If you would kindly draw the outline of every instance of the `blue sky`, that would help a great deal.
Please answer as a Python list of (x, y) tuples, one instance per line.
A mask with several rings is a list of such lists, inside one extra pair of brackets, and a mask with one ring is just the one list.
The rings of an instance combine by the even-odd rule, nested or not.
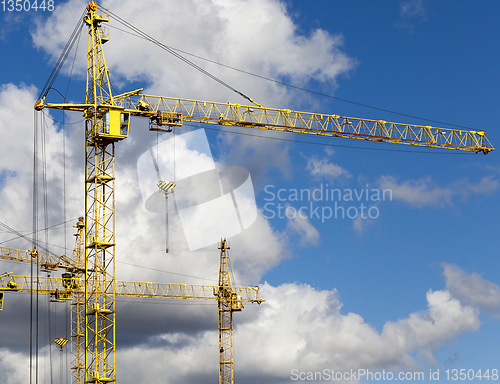
[[(261, 284), (268, 303), (236, 314), (235, 353), (237, 378), (243, 382), (291, 383), (289, 370), (358, 369), (405, 371), (440, 369), (442, 382), (445, 369), (500, 369), (495, 341), (500, 336), (498, 318), (500, 303), (498, 208), (500, 166), (495, 150), (486, 156), (379, 143), (243, 131), (248, 133), (296, 141), (281, 141), (206, 130), (211, 149), (217, 164), (245, 167), (250, 171), (260, 215), (251, 228), (234, 237), (231, 253), (236, 276), (241, 283)], [(500, 81), (496, 66), (499, 60), (500, 8), (496, 2), (402, 0), (385, 2), (332, 0), (294, 1), (261, 0), (150, 2), (138, 11), (132, 2), (107, 1), (104, 6), (167, 45), (244, 70), (374, 108), (370, 108), (286, 88), (201, 61), (192, 60), (263, 105), (407, 123), (447, 127), (455, 125), (484, 131), (494, 147), (500, 144), (500, 133), (496, 127)], [(32, 106), (83, 9), (86, 2), (55, 2), (55, 12), (2, 12), (1, 49), (0, 128), (3, 132), (0, 177), (1, 221), (21, 231), (31, 227), (31, 158)], [(215, 307), (174, 307), (177, 314), (146, 304), (139, 304), (159, 317), (148, 321), (149, 331), (134, 331), (135, 312), (142, 311), (125, 302), (122, 323), (128, 337), (117, 338), (124, 351), (117, 358), (125, 382), (134, 378), (127, 366), (139, 350), (145, 358), (156, 355), (161, 344), (162, 358), (173, 361), (167, 382), (202, 381), (205, 375), (216, 375)], [(196, 253), (183, 250), (166, 257), (157, 250), (163, 248), (163, 235), (150, 235), (161, 221), (144, 210), (140, 197), (136, 165), (140, 155), (156, 142), (156, 136), (146, 131), (147, 121), (132, 119), (131, 136), (117, 148), (117, 256), (125, 249), (123, 260), (147, 267), (208, 278), (217, 276), (217, 249)], [(142, 86), (153, 95), (247, 103), (155, 47), (112, 28), (121, 26), (110, 22), (111, 41), (104, 46), (113, 84), (121, 93)], [(392, 189), (392, 199), (372, 203), (378, 214), (376, 219), (283, 219), (266, 217), (265, 207), (271, 197), (268, 191), (326, 188), (354, 191)], [(83, 137), (81, 124), (67, 125), (67, 219), (83, 214)], [(50, 225), (64, 221), (61, 206), (61, 126), (48, 120), (50, 167)], [(14, 383), (22, 382), (27, 350), (25, 343), (9, 340), (0, 350), (0, 374)], [(84, 102), (84, 38), (83, 34), (68, 95), (71, 101)], [(118, 265), (117, 279), (167, 281), (178, 277)], [(7, 317), (8, 307), (4, 305), (5, 326), (16, 324), (19, 329), (27, 301)], [(173, 247), (184, 242), (177, 217), (173, 217)], [(65, 91), (69, 70), (66, 66), (53, 87)], [(26, 269), (0, 261), (1, 267), (26, 275)], [(297, 209), (312, 202), (288, 200), (281, 202)], [(55, 245), (65, 245), (62, 232), (51, 233)], [(46, 100), (60, 102), (60, 96), (52, 90)], [(44, 112), (57, 121), (62, 119), (61, 112)], [(82, 118), (76, 112), (65, 117), (75, 123)], [(19, 242), (0, 245), (25, 248), (29, 245)], [(390, 332), (399, 333), (401, 345), (397, 346)], [(177, 368), (182, 363), (191, 369), (191, 375)], [(177, 130), (179, 135), (194, 128), (187, 125)], [(251, 352), (263, 347), (262, 360)], [(331, 202), (319, 201), (317, 207), (332, 207)], [(359, 202), (343, 202), (342, 207), (359, 206)], [(163, 374), (142, 361), (152, 374)], [(162, 321), (173, 323), (172, 328), (162, 329)], [(208, 284), (197, 279), (178, 282)], [(203, 361), (202, 368), (192, 362)]]

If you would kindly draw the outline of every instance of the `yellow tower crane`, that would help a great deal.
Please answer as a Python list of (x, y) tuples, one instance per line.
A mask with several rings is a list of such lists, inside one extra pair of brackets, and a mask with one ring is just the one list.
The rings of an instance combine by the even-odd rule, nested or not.
[(35, 105), (35, 110), (50, 108), (83, 112), (85, 119), (86, 164), (85, 174), (86, 206), (85, 223), (84, 294), (85, 330), (85, 382), (99, 384), (116, 381), (115, 362), (115, 300), (118, 290), (115, 274), (115, 144), (128, 136), (130, 116), (142, 116), (150, 119), (150, 131), (170, 132), (172, 126), (180, 126), (185, 122), (192, 122), (307, 134), (325, 137), (335, 137), (445, 149), (452, 149), (486, 154), (494, 149), (483, 131), (469, 131), (355, 118), (329, 114), (321, 114), (263, 107), (257, 104), (253, 106), (140, 94), (141, 89), (118, 95), (112, 95), (108, 71), (103, 52), (103, 44), (109, 40), (101, 26), (110, 20), (103, 16), (109, 12), (93, 1), (87, 5), (83, 21), (88, 28), (87, 80), (85, 104), (58, 103), (46, 103), (47, 88)]

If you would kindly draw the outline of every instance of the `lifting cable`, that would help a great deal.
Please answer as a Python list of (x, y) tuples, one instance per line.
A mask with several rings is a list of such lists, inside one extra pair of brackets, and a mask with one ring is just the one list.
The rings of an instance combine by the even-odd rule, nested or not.
[[(67, 254), (67, 236), (66, 213), (66, 130), (65, 113), (63, 109), (62, 114), (62, 136), (63, 158), (63, 211), (64, 233), (64, 244), (65, 254)], [(76, 47), (74, 56), (66, 89), (65, 93), (63, 96), (63, 102), (66, 102), (70, 84), (75, 62), (76, 57), (78, 50), (81, 34), (82, 33), (78, 33), (77, 47)]]
[[(39, 333), (39, 294), (38, 290), (39, 272), (39, 264), (34, 262), (34, 257), (31, 258), (31, 270), (30, 281), (31, 285), (30, 294), (30, 384), (33, 384), (33, 378), (35, 384), (38, 384), (38, 367), (39, 355), (38, 351)], [(34, 248), (38, 242), (38, 125), (39, 121), (35, 110), (34, 122), (33, 151), (34, 155), (33, 160), (33, 188), (32, 192), (33, 204), (33, 236), (32, 243)], [(34, 277), (35, 273), (33, 269), (36, 265), (36, 287), (34, 287)], [(33, 376), (33, 364), (34, 366), (34, 379)]]
[(234, 278), (234, 274), (233, 271), (232, 266), (229, 255), (227, 254), (228, 269), (228, 273), (230, 276), (232, 283), (231, 285), (237, 285)]
[[(159, 162), (159, 150), (158, 143), (159, 145), (158, 138), (159, 140), (158, 131), (157, 133), (156, 156), (156, 158), (153, 152), (153, 148), (150, 148), (150, 153), (154, 166), (157, 175), (158, 183), (162, 181), (163, 181), (160, 172), (158, 164)], [(168, 212), (168, 195), (165, 191), (165, 210), (166, 232), (166, 253), (169, 253), (169, 235)], [(175, 153), (174, 155), (174, 162), (175, 160)], [(175, 146), (175, 141), (174, 144)]]
[(168, 46), (160, 42), (139, 29), (121, 18), (113, 13), (107, 9), (99, 5), (98, 8), (102, 11), (109, 15), (118, 22), (132, 30), (136, 33), (141, 37), (147, 40), (156, 45), (187, 64), (196, 69), (213, 80), (239, 95), (254, 104), (260, 107), (261, 105), (254, 101), (248, 96), (234, 88), (225, 82), (196, 64), (183, 56)]
[(65, 61), (77, 40), (79, 41), (79, 37), (82, 29), (84, 25), (84, 16), (87, 12), (85, 10), (80, 17), (78, 22), (63, 50), (52, 71), (48, 79), (40, 93), (37, 100), (41, 100), (42, 98), (46, 97), (59, 73), (60, 72)]
[[(45, 253), (58, 258), (58, 256), (54, 254), (48, 249), (42, 245), (38, 243), (38, 232), (40, 232), (44, 229), (37, 229), (30, 234), (33, 235), (33, 238), (29, 238), (21, 233), (12, 228), (6, 224), (2, 222), (0, 222), (0, 226), (4, 228), (10, 232), (15, 234), (19, 237), (2, 242), (2, 243), (19, 238), (22, 238), (30, 243), (40, 251), (41, 250)], [(36, 202), (36, 207), (35, 206), (35, 202), (33, 203), (35, 209), (38, 205), (38, 202)], [(35, 196), (33, 196), (33, 199), (35, 199)]]
[[(62, 111), (63, 114), (62, 119), (63, 151), (63, 211), (64, 233), (64, 250), (66, 256), (67, 254), (67, 222), (66, 217), (67, 213), (66, 206), (66, 129), (65, 112)], [(76, 59), (81, 38), (82, 27), (80, 27), (78, 34), (77, 43), (70, 71), (70, 73), (66, 89), (63, 99), (64, 102), (66, 102)], [(70, 307), (65, 303), (65, 338), (70, 340), (69, 326), (68, 328), (69, 316)], [(62, 384), (63, 380), (63, 372), (62, 357), (63, 351), (61, 346), (60, 356), (61, 374), (60, 383)], [(68, 348), (65, 349), (65, 357), (66, 367), (68, 364)], [(66, 370), (66, 382), (69, 383), (69, 370)], [(48, 339), (51, 346), (51, 338)], [(51, 374), (51, 380), (52, 378), (52, 372)]]
[[(37, 112), (35, 110), (34, 121), (34, 127), (33, 192), (33, 228), (31, 241), (24, 235), (2, 223), (0, 225), (19, 237), (31, 242), (33, 246), (51, 255), (51, 253), (48, 249), (49, 240), (48, 229), (50, 228), (48, 224), (48, 196), (47, 173), (46, 130), (45, 116), (42, 112), (42, 121), (39, 121)], [(38, 384), (39, 372), (39, 293), (38, 289), (39, 275), (39, 265), (32, 256), (31, 265), (31, 272), (30, 281), (31, 285), (30, 294), (30, 384)], [(75, 58), (77, 53), (82, 29), (84, 24), (83, 20), (84, 12), (79, 19), (79, 21), (51, 73), (47, 81), (39, 95), (38, 100), (45, 98), (52, 87), (66, 60), (76, 41), (77, 43), (77, 48), (75, 52)], [(42, 149), (41, 149), (43, 196), (44, 196), (43, 207), (45, 226), (44, 230), (45, 234), (45, 246), (38, 245), (38, 173), (39, 169), (38, 162), (38, 126), (40, 122), (41, 128), (41, 139)], [(64, 169), (63, 184), (64, 226), (65, 250), (66, 252), (66, 222), (65, 218), (66, 212), (65, 201), (66, 193), (65, 186), (66, 182), (65, 175), (65, 160), (66, 155), (65, 136), (65, 118), (63, 113), (63, 143)], [(53, 382), (52, 363), (52, 353), (51, 338), (52, 334), (50, 300), (49, 303), (48, 311), (49, 333), (49, 353), (50, 381)], [(65, 102), (68, 91), (75, 60), (74, 58), (70, 76), (66, 90), (66, 95), (62, 95)], [(34, 287), (34, 268), (36, 264), (36, 288)], [(34, 378), (33, 375), (33, 364), (34, 366)], [(34, 292), (36, 290), (36, 295), (34, 298)]]
[[(44, 240), (45, 248), (48, 249), (49, 239), (48, 220), (48, 196), (47, 173), (47, 147), (46, 143), (47, 127), (46, 121), (44, 116), (42, 113), (41, 120), (41, 157), (42, 185), (43, 205), (44, 233)], [(52, 354), (51, 337), (52, 339), (50, 299), (47, 306), (48, 314), (48, 322), (49, 330), (48, 334), (49, 340), (49, 362), (48, 362), (50, 374), (50, 384), (53, 384)], [(38, 265), (37, 274), (37, 282), (38, 280), (38, 271), (39, 267)], [(38, 290), (37, 292), (37, 302), (38, 300)], [(37, 324), (38, 322), (38, 313), (37, 315)], [(37, 354), (38, 352), (38, 345), (37, 347)]]
[[(0, 242), (0, 244), (4, 244), (4, 243), (22, 238), (27, 241), (31, 243), (32, 243), (32, 239), (31, 239), (26, 236), (29, 236), (33, 234), (33, 232), (28, 233), (25, 235), (21, 234), (20, 231), (17, 231), (13, 229), (5, 224), (1, 222), (0, 221), (0, 226), (1, 226), (8, 229), (4, 229), (4, 231), (16, 234), (17, 236), (13, 238)], [(77, 217), (70, 219), (60, 223), (52, 225), (53, 226), (48, 227), (49, 229), (54, 228), (67, 223), (76, 221), (78, 218)], [(37, 230), (40, 232), (45, 230), (45, 228), (44, 228)], [(51, 244), (53, 246), (57, 246), (52, 244)]]
[[(214, 282), (218, 281), (218, 278), (209, 278), (190, 275), (184, 274), (168, 271), (162, 270), (155, 268), (147, 267), (139, 265), (129, 263), (121, 261), (117, 261), (117, 263), (119, 263), (140, 268), (151, 270), (164, 273), (180, 276), (187, 277), (189, 277), (197, 279), (210, 281)], [(244, 287), (255, 286), (255, 284), (246, 284), (241, 283), (237, 284), (232, 284)]]
[(49, 362), (50, 380), (50, 384), (53, 384), (53, 375), (52, 354), (52, 342), (51, 344), (52, 338), (52, 331), (51, 310), (51, 303), (50, 298), (47, 302), (48, 323), (48, 329), (49, 329), (48, 333), (48, 337), (49, 343), (48, 342), (49, 350)]
[[(34, 110), (34, 146), (33, 181), (32, 195), (33, 203), (33, 208), (32, 206), (33, 214), (33, 238), (32, 243), (36, 244), (37, 236), (38, 229), (36, 225), (37, 199), (36, 182), (36, 170), (37, 160), (36, 162), (37, 155), (36, 151), (37, 147), (36, 143), (37, 141), (37, 114)], [(30, 278), (30, 375), (30, 384), (33, 384), (33, 310), (34, 290), (34, 286), (33, 277), (34, 273), (33, 269), (35, 264), (32, 257), (31, 261)], [(0, 223), (1, 226), (4, 223)], [(25, 237), (22, 234), (21, 237)]]
[[(48, 248), (49, 241), (48, 222), (48, 195), (47, 172), (46, 123), (43, 114), (40, 122), (35, 111), (34, 122), (34, 152), (33, 175), (33, 237), (31, 241), (34, 247), (39, 246), (37, 247), (51, 254)], [(39, 265), (37, 261), (36, 266), (36, 298), (34, 303), (33, 293), (34, 261), (34, 256), (31, 261), (31, 291), (30, 314), (30, 384), (33, 384), (33, 348), (35, 356), (35, 375), (34, 379), (36, 384), (38, 383), (39, 373), (39, 294), (38, 290), (39, 272)], [(38, 100), (45, 98), (52, 87), (66, 60), (76, 41), (77, 47), (71, 70), (70, 78), (66, 90), (66, 95), (60, 95), (66, 100), (72, 73), (80, 39), (81, 33), (84, 24), (83, 20), (84, 14), (83, 12), (79, 20), (50, 75), (39, 95)], [(43, 202), (44, 232), (45, 247), (38, 244), (38, 173), (39, 169), (38, 162), (38, 129), (39, 123), (41, 130), (41, 161)], [(63, 194), (64, 216), (65, 214), (65, 157), (66, 153), (65, 146), (64, 112), (63, 115), (63, 153), (64, 159)], [(0, 223), (5, 228), (10, 231), (15, 233), (20, 237), (26, 239), (28, 238), (4, 224)], [(66, 225), (64, 225), (65, 251), (67, 250), (66, 245)], [(33, 347), (33, 321), (35, 321), (35, 328), (34, 332), (35, 342)], [(52, 383), (52, 359), (50, 358), (51, 381)], [(50, 328), (50, 305), (49, 307), (49, 326)], [(49, 339), (52, 331), (49, 329)]]
[(45, 249), (48, 249), (49, 239), (49, 233), (48, 226), (49, 228), (48, 219), (48, 196), (47, 173), (47, 164), (46, 141), (46, 122), (42, 114), (41, 137), (41, 151), (42, 173), (42, 183), (43, 205), (44, 231), (44, 239)]

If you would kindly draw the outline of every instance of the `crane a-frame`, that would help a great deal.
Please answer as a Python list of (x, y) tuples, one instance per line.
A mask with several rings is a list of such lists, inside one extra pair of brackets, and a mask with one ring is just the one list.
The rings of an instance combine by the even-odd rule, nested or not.
[(185, 122), (193, 122), (317, 135), (323, 137), (335, 137), (445, 149), (452, 149), (486, 154), (494, 149), (483, 131), (469, 131), (346, 117), (333, 114), (321, 114), (235, 104), (147, 95), (140, 94), (141, 89), (118, 95), (112, 94), (108, 68), (104, 59), (103, 45), (109, 38), (102, 33), (101, 25), (110, 20), (102, 16), (107, 11), (94, 2), (89, 2), (83, 21), (88, 27), (88, 43), (86, 99), (84, 104), (50, 103), (45, 101), (48, 89), (42, 95), (35, 105), (35, 109), (51, 108), (83, 112), (85, 119), (86, 160), (85, 181), (86, 198), (85, 207), (85, 294), (85, 383), (106, 383), (116, 381), (115, 362), (115, 298), (117, 291), (115, 276), (115, 144), (128, 136), (130, 116), (142, 116), (150, 119), (150, 130), (170, 132), (172, 126), (180, 126)]

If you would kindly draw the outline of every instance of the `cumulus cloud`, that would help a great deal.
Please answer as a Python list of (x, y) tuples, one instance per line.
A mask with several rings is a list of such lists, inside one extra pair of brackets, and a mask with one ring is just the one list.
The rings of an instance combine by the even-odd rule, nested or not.
[(29, 381), (29, 366), (26, 366), (26, 356), (20, 353), (17, 353), (4, 348), (0, 349), (0, 377), (7, 381), (7, 380), (14, 383), (18, 383), (25, 382)]
[[(0, 152), (0, 199), (2, 206), (2, 221), (10, 226), (19, 230), (26, 230), (32, 227), (32, 204), (33, 152), (33, 113), (26, 112), (33, 110), (36, 90), (33, 86), (5, 84), (0, 87), (0, 129), (3, 135), (2, 148)], [(46, 116), (38, 114), (38, 141), (45, 140), (45, 159), (47, 171), (46, 177), (47, 185), (50, 189), (51, 196), (62, 196), (62, 176), (63, 140), (56, 124), (51, 120), (50, 115)], [(79, 168), (67, 173), (67, 185), (68, 217), (77, 217), (83, 205), (83, 187), (79, 188), (83, 179), (83, 169)], [(62, 203), (60, 199), (51, 198), (48, 202), (48, 221), (53, 224), (61, 222)], [(66, 148), (66, 158), (68, 170), (75, 164), (76, 156), (81, 155), (81, 150), (75, 149), (69, 142)], [(62, 231), (58, 228), (50, 232), (50, 240), (59, 245), (64, 244)], [(40, 150), (38, 160), (40, 187), (40, 194), (44, 193), (41, 175), (41, 170), (44, 165)], [(83, 143), (83, 133), (71, 128), (66, 131), (68, 136), (73, 138), (79, 137)], [(13, 247), (20, 245), (26, 248), (26, 242), (14, 241), (2, 245)], [(12, 234), (1, 234), (0, 239), (3, 241), (12, 238)], [(43, 217), (39, 216), (39, 223), (43, 226)], [(39, 203), (42, 208), (43, 198), (41, 194)], [(50, 248), (54, 251), (60, 252), (61, 248)]]
[(251, 357), (244, 364), (248, 370), (265, 369), (266, 373), (273, 374), (275, 382), (284, 382), (292, 369), (307, 371), (315, 371), (327, 368), (343, 371), (360, 368), (369, 368), (396, 367), (400, 369), (407, 369), (416, 366), (416, 360), (412, 357), (415, 352), (434, 363), (433, 353), (446, 342), (455, 338), (464, 332), (473, 331), (479, 328), (478, 312), (474, 308), (463, 305), (447, 291), (430, 291), (426, 294), (428, 306), (426, 310), (410, 314), (407, 318), (385, 324), (381, 332), (377, 332), (374, 328), (365, 322), (359, 314), (351, 313), (343, 314), (337, 291), (318, 291), (307, 285), (289, 284), (278, 287), (263, 286), (262, 291), (268, 301), (259, 311), (255, 321), (245, 324), (238, 328), (238, 336), (248, 342), (250, 338), (261, 337), (263, 343), (255, 343), (247, 355)]
[[(149, 0), (137, 8), (137, 3), (130, 0), (124, 1), (108, 0), (101, 4), (163, 43), (206, 58), (267, 77), (276, 78), (296, 84), (304, 85), (312, 80), (328, 84), (329, 89), (335, 90), (337, 78), (356, 68), (356, 61), (343, 51), (343, 35), (333, 35), (322, 29), (317, 29), (306, 35), (299, 33), (297, 28), (283, 3), (276, 0), (214, 0), (202, 2), (189, 0), (180, 2), (172, 1)], [(110, 69), (112, 83), (118, 88), (130, 81), (141, 82), (149, 94), (226, 102), (249, 103), (237, 94), (219, 85), (209, 78), (155, 46), (144, 40), (118, 30), (125, 27), (112, 19), (109, 23), (110, 29), (110, 40), (105, 46), (106, 62)], [(288, 144), (274, 140), (267, 140), (221, 133), (220, 139), (228, 145), (222, 161), (247, 167), (252, 173), (255, 185), (259, 188), (264, 185), (268, 171), (277, 170), (287, 178), (291, 178)], [(298, 109), (316, 107), (309, 96), (278, 84), (257, 79), (187, 55), (190, 60), (265, 106)], [(54, 60), (58, 57), (87, 2), (73, 0), (57, 6), (51, 17), (42, 23), (38, 23), (32, 34), (36, 47), (49, 53)], [(74, 72), (81, 76), (85, 74), (85, 49), (80, 49)], [(156, 12), (142, 12), (153, 8)]]
[[(466, 332), (473, 332), (480, 328), (479, 310), (476, 306), (467, 304), (455, 296), (456, 289), (448, 290), (448, 278), (446, 274), (447, 288), (435, 291), (429, 290), (426, 295), (427, 308), (418, 310), (399, 320), (386, 322), (380, 332), (366, 322), (360, 314), (343, 312), (339, 293), (335, 290), (319, 290), (305, 284), (293, 283), (274, 287), (266, 283), (260, 288), (267, 301), (261, 305), (247, 305), (243, 312), (234, 314), (234, 351), (238, 380), (242, 383), (289, 383), (291, 369), (302, 371), (320, 371), (324, 369), (348, 371), (360, 368), (368, 369), (415, 370), (423, 362), (436, 363), (434, 355), (440, 348)], [(140, 310), (121, 308), (122, 317), (136, 317), (135, 326), (127, 326), (122, 332), (141, 335), (132, 343), (120, 341), (117, 356), (117, 364), (120, 380), (127, 384), (145, 378), (152, 382), (178, 383), (188, 380), (194, 383), (205, 383), (208, 377), (217, 377), (217, 354), (216, 306), (190, 307), (187, 314), (180, 306), (174, 311), (168, 311), (168, 305), (151, 309), (151, 304), (142, 304)], [(0, 353), (0, 367), (13, 384), (21, 383), (26, 368), (27, 356), (11, 354), (2, 349)], [(164, 329), (151, 327), (149, 321), (160, 318)], [(460, 281), (465, 282), (476, 277), (460, 271)], [(445, 265), (446, 271), (457, 270), (457, 266)], [(177, 322), (171, 315), (176, 312)]]
[(442, 208), (446, 206), (452, 206), (456, 198), (465, 198), (472, 194), (488, 194), (493, 192), (498, 189), (498, 180), (490, 176), (484, 177), (478, 182), (473, 183), (466, 179), (459, 180), (445, 187), (438, 186), (433, 181), (431, 177), (423, 178), (416, 180), (410, 180), (399, 182), (394, 176), (381, 176), (378, 181), (379, 188), (392, 191), (392, 199), (402, 201), (416, 207), (420, 207), (429, 206)]
[[(312, 79), (330, 83), (335, 86), (336, 78), (355, 68), (356, 62), (343, 51), (343, 36), (333, 35), (322, 29), (316, 29), (307, 36), (299, 34), (284, 4), (275, 0), (230, 1), (226, 0), (176, 2), (172, 1), (148, 0), (139, 7), (131, 0), (125, 1), (107, 0), (102, 5), (163, 43), (197, 55), (267, 77), (284, 77), (295, 83), (303, 84)], [(210, 79), (144, 40), (110, 27), (111, 39), (106, 45), (106, 60), (115, 82), (145, 80), (148, 92), (160, 95), (194, 98), (204, 98), (210, 100), (244, 102), (239, 96), (215, 83)], [(82, 1), (73, 0), (57, 6), (52, 17), (43, 23), (39, 23), (33, 33), (35, 46), (46, 51), (54, 58), (58, 57), (86, 4)], [(263, 81), (190, 57), (194, 61), (205, 69), (247, 94), (255, 100), (268, 105), (290, 107), (292, 100), (288, 90), (277, 84)], [(85, 61), (83, 57), (78, 60), (76, 70), (82, 75), (85, 71)], [(124, 29), (122, 25), (112, 19), (109, 26)], [(142, 12), (153, 8), (156, 12)]]

